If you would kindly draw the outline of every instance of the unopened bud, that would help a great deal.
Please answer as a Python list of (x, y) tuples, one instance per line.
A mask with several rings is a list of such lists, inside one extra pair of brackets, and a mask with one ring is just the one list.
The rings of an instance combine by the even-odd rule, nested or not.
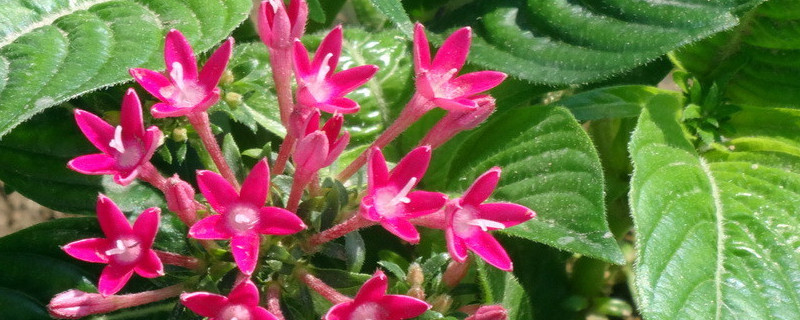
[(165, 193), (168, 209), (173, 212), (176, 213), (180, 220), (184, 222), (188, 226), (192, 226), (197, 219), (196, 213), (197, 209), (201, 204), (194, 199), (195, 191), (191, 185), (185, 181), (181, 180), (177, 175), (174, 175), (167, 180), (167, 189)]
[(228, 85), (234, 82), (235, 78), (233, 73), (230, 69), (226, 69), (223, 73), (220, 79), (219, 84), (220, 85)]
[(476, 312), (464, 320), (504, 320), (508, 319), (508, 312), (503, 306), (499, 305), (488, 305), (479, 307)]
[(418, 286), (409, 289), (406, 295), (409, 296), (416, 298), (420, 300), (424, 300), (426, 295), (424, 289)]
[(225, 95), (225, 101), (229, 106), (234, 107), (241, 105), (243, 101), (243, 97), (241, 94), (234, 92), (227, 92)]
[(453, 298), (446, 294), (442, 294), (434, 299), (431, 310), (441, 313), (447, 313), (452, 305), (453, 303)]
[(460, 263), (456, 261), (451, 261), (448, 265), (443, 275), (442, 279), (445, 285), (450, 288), (453, 288), (459, 284), (469, 270), (470, 261), (468, 260), (463, 263)]
[(178, 128), (173, 129), (171, 137), (172, 137), (173, 141), (178, 142), (182, 142), (188, 140), (188, 132), (186, 128), (182, 127), (178, 127)]
[(50, 315), (55, 318), (66, 319), (75, 319), (84, 317), (89, 315), (106, 313), (125, 308), (129, 308), (167, 299), (178, 295), (184, 290), (183, 285), (175, 285), (157, 290), (125, 295), (114, 295), (106, 296), (96, 293), (89, 293), (73, 289), (57, 294), (50, 302), (47, 307)]
[(424, 273), (421, 267), (418, 262), (414, 262), (409, 265), (408, 273), (406, 279), (408, 284), (412, 287), (418, 287), (422, 285), (424, 281)]
[(420, 142), (420, 145), (429, 145), (433, 148), (439, 147), (460, 132), (473, 129), (485, 121), (495, 110), (495, 99), (488, 95), (483, 95), (471, 98), (477, 105), (477, 109), (466, 111), (450, 111), (432, 128)]

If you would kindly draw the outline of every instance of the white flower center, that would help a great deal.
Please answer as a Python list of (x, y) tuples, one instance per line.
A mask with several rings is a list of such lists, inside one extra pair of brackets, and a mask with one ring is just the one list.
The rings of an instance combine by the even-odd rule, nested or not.
[(253, 318), (249, 310), (245, 305), (233, 305), (225, 308), (219, 313), (215, 319), (226, 320), (249, 320)]
[(378, 303), (374, 302), (369, 302), (360, 305), (353, 310), (350, 315), (349, 320), (380, 320), (387, 319), (389, 315), (387, 311), (381, 307)]
[(316, 77), (315, 81), (319, 83), (324, 82), (324, 80), (330, 70), (329, 62), (333, 55), (332, 53), (327, 53), (323, 59), (317, 74)]
[(456, 210), (453, 214), (453, 227), (456, 234), (461, 237), (469, 237), (480, 229), (484, 232), (493, 230), (504, 229), (506, 226), (499, 222), (491, 220), (479, 218), (478, 215), (478, 209), (470, 205), (466, 205), (463, 207), (454, 210)]
[(139, 240), (132, 238), (119, 238), (112, 244), (115, 246), (105, 251), (105, 254), (115, 260), (116, 262), (124, 264), (129, 264), (138, 260), (142, 252), (142, 250)]
[(246, 232), (252, 230), (259, 221), (259, 213), (258, 209), (252, 206), (241, 204), (232, 207), (227, 211), (226, 217), (228, 226), (234, 231), (239, 232)]
[(415, 185), (417, 181), (417, 177), (412, 177), (403, 188), (395, 193), (392, 188), (383, 188), (377, 191), (375, 198), (375, 204), (376, 208), (381, 215), (385, 217), (395, 217), (401, 203), (407, 204), (411, 201), (408, 195)]
[(122, 138), (122, 127), (118, 125), (118, 126), (115, 127), (114, 138), (109, 142), (109, 146), (114, 149), (121, 153), (125, 153), (125, 149), (124, 144)]
[(172, 69), (169, 74), (173, 84), (173, 86), (162, 87), (159, 91), (160, 94), (171, 101), (169, 103), (176, 107), (185, 108), (190, 108), (200, 103), (205, 96), (204, 91), (195, 83), (185, 81), (185, 74), (183, 65), (177, 61), (172, 63)]

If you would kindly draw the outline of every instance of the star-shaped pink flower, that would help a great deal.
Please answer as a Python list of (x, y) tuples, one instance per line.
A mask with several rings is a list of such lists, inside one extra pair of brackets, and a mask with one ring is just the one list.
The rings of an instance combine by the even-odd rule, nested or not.
[(152, 70), (137, 68), (130, 69), (130, 73), (137, 82), (146, 90), (161, 101), (151, 108), (152, 115), (157, 118), (172, 117), (177, 117), (204, 111), (217, 102), (220, 96), (220, 90), (217, 86), (231, 56), (233, 43), (233, 39), (229, 38), (212, 54), (202, 69), (198, 71), (197, 62), (194, 52), (187, 40), (178, 30), (173, 29), (166, 36), (164, 51), (164, 58), (166, 65), (166, 75)]
[(189, 231), (189, 236), (197, 239), (216, 240), (231, 239), (231, 250), (235, 261), (241, 271), (249, 275), (254, 271), (258, 257), (260, 241), (260, 234), (277, 235), (286, 235), (298, 232), (306, 228), (305, 224), (293, 213), (282, 208), (272, 207), (265, 207), (270, 182), (267, 162), (264, 158), (255, 165), (243, 183), (240, 193), (220, 175), (212, 171), (202, 170), (197, 173), (197, 179), (200, 190), (214, 210), (220, 214), (208, 216), (194, 224)]
[(143, 165), (147, 164), (159, 145), (162, 134), (160, 130), (154, 126), (144, 129), (141, 105), (136, 93), (132, 88), (128, 90), (123, 98), (120, 117), (120, 125), (114, 127), (92, 113), (79, 109), (75, 111), (75, 119), (80, 129), (91, 143), (103, 153), (80, 156), (67, 163), (69, 168), (80, 173), (98, 175), (113, 174), (115, 182), (121, 185), (127, 185), (136, 178)]
[(112, 200), (101, 194), (98, 198), (97, 205), (97, 216), (101, 229), (107, 238), (90, 238), (69, 243), (61, 248), (68, 254), (77, 259), (89, 262), (109, 264), (103, 269), (99, 280), (98, 291), (105, 296), (112, 295), (118, 292), (127, 282), (134, 272), (145, 278), (155, 278), (164, 274), (162, 262), (151, 248), (157, 232), (160, 219), (160, 208), (150, 208), (144, 211), (137, 219), (132, 227), (127, 219)]
[(536, 216), (535, 212), (522, 205), (511, 203), (483, 203), (493, 192), (499, 180), (501, 171), (500, 167), (494, 167), (478, 177), (461, 198), (451, 199), (445, 208), (445, 215), (446, 225), (445, 234), (448, 250), (453, 259), (459, 262), (464, 262), (467, 257), (468, 248), (494, 267), (510, 272), (513, 268), (510, 258), (499, 242), (490, 235), (488, 231), (511, 227), (529, 220)]
[(257, 24), (260, 37), (263, 43), (269, 47), (291, 47), (293, 39), (301, 38), (304, 32), (308, 14), (308, 6), (306, 0), (291, 0), (288, 9), (285, 6), (283, 0), (266, 0), (261, 2), (258, 14), (258, 22)]
[(424, 301), (409, 296), (401, 295), (387, 295), (386, 291), (388, 287), (388, 279), (382, 271), (377, 271), (372, 278), (366, 281), (353, 300), (337, 304), (331, 308), (325, 316), (323, 320), (363, 320), (367, 319), (384, 320), (400, 320), (414, 318), (424, 313), (432, 307)]
[(348, 114), (359, 111), (359, 105), (354, 101), (344, 96), (369, 80), (377, 71), (378, 67), (374, 65), (360, 66), (334, 73), (339, 59), (342, 47), (342, 26), (337, 26), (324, 38), (316, 52), (313, 61), (309, 61), (309, 54), (307, 50), (299, 40), (295, 40), (294, 49), (294, 67), (298, 84), (297, 99), (301, 106), (317, 108), (326, 112)]
[(181, 303), (188, 308), (201, 316), (209, 317), (209, 320), (228, 320), (232, 319), (251, 320), (278, 320), (278, 318), (259, 305), (259, 292), (252, 280), (248, 279), (233, 288), (228, 296), (224, 296), (207, 292), (201, 292), (185, 293), (180, 296)]
[(506, 78), (506, 74), (496, 71), (480, 71), (457, 76), (458, 72), (466, 62), (471, 42), (471, 29), (467, 27), (458, 30), (446, 39), (432, 60), (431, 59), (429, 44), (422, 24), (417, 23), (415, 27), (413, 48), (417, 90), (420, 94), (440, 107), (449, 110), (457, 110), (474, 109), (478, 104), (469, 97), (490, 89), (498, 85)]
[(380, 223), (385, 229), (406, 241), (413, 243), (419, 243), (419, 234), (410, 219), (435, 212), (443, 207), (447, 200), (447, 196), (441, 193), (424, 191), (411, 191), (419, 182), (427, 169), (431, 156), (431, 148), (427, 145), (413, 150), (402, 159), (390, 173), (384, 157), (378, 147), (372, 150), (368, 164), (368, 183), (367, 194), (362, 200), (360, 207), (360, 214), (368, 220)]

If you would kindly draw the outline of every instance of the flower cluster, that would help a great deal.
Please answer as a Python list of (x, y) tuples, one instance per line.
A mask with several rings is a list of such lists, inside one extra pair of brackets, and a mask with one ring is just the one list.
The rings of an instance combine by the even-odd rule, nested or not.
[[(487, 201), (499, 183), (501, 169), (495, 166), (483, 174), (459, 197), (417, 189), (429, 166), (434, 149), (462, 131), (477, 127), (494, 111), (495, 100), (483, 92), (500, 84), (506, 76), (493, 70), (457, 75), (466, 62), (471, 36), (469, 27), (453, 32), (433, 58), (423, 27), (418, 23), (414, 31), (415, 93), (394, 124), (337, 176), (339, 185), (359, 188), (358, 179), (348, 179), (366, 163), (366, 191), (349, 197), (351, 212), (340, 214), (341, 221), (326, 228), (314, 224), (307, 207), (319, 204), (321, 170), (335, 163), (347, 146), (350, 136), (343, 128), (344, 115), (359, 111), (359, 104), (345, 96), (371, 79), (379, 69), (371, 64), (337, 71), (343, 40), (341, 25), (329, 31), (311, 59), (308, 50), (298, 39), (303, 36), (308, 9), (305, 0), (292, 0), (287, 8), (281, 0), (262, 1), (257, 13), (259, 35), (269, 51), (281, 120), (288, 132), (271, 167), (267, 158), (259, 159), (240, 183), (226, 161), (210, 126), (208, 111), (220, 98), (219, 82), (233, 53), (233, 39), (228, 39), (212, 53), (201, 69), (188, 40), (177, 29), (167, 32), (164, 49), (165, 72), (133, 68), (129, 72), (143, 89), (159, 101), (149, 109), (153, 118), (186, 117), (216, 167), (196, 172), (197, 189), (178, 175), (164, 177), (150, 161), (164, 137), (156, 125), (145, 129), (140, 99), (132, 88), (123, 96), (120, 123), (111, 124), (84, 110), (74, 111), (79, 128), (101, 153), (79, 156), (68, 163), (68, 168), (84, 174), (113, 175), (115, 183), (125, 186), (138, 179), (160, 189), (167, 202), (167, 209), (187, 225), (188, 235), (202, 252), (188, 256), (153, 248), (162, 215), (160, 208), (145, 209), (132, 224), (110, 198), (100, 194), (97, 203), (97, 217), (105, 237), (85, 239), (66, 244), (62, 249), (73, 258), (105, 265), (95, 293), (71, 290), (55, 296), (48, 307), (53, 317), (76, 318), (179, 296), (182, 304), (197, 314), (214, 319), (284, 319), (281, 295), (297, 291), (286, 288), (302, 285), (329, 300), (332, 305), (323, 318), (328, 320), (351, 319), (410, 319), (433, 309), (446, 314), (452, 301), (443, 292), (434, 299), (425, 301), (424, 279), (418, 265), (406, 279), (412, 287), (406, 295), (388, 294), (390, 278), (378, 269), (351, 299), (316, 277), (312, 258), (330, 246), (333, 240), (360, 229), (378, 225), (408, 244), (420, 243), (420, 227), (442, 230), (452, 262), (442, 276), (448, 287), (456, 287), (470, 267), (470, 251), (490, 265), (509, 272), (513, 268), (511, 259), (490, 231), (512, 227), (535, 217), (535, 212), (519, 204)], [(449, 111), (414, 148), (392, 167), (381, 150), (417, 119), (437, 106)], [(134, 273), (149, 279), (165, 275), (165, 265), (187, 269), (198, 275), (173, 286), (147, 292), (120, 294)], [(215, 292), (199, 291), (198, 276), (219, 283), (221, 269), (235, 277), (232, 287)], [(274, 176), (283, 174), (290, 160), (292, 184), (288, 197), (272, 197)], [(468, 319), (503, 319), (507, 313), (502, 306), (478, 306)], [(291, 78), (296, 78), (296, 90), (292, 91)], [(261, 304), (261, 293), (266, 294), (266, 304)]]

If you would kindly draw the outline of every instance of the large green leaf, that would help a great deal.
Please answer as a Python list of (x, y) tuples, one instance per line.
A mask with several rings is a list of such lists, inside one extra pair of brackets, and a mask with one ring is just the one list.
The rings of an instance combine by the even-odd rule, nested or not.
[(70, 213), (93, 214), (98, 193), (104, 193), (113, 199), (126, 212), (140, 212), (149, 207), (157, 206), (164, 207), (164, 201), (158, 190), (147, 185), (135, 182), (126, 187), (118, 186), (110, 176), (95, 176), (83, 175), (68, 169), (66, 165), (69, 160), (80, 155), (98, 152), (86, 139), (77, 127), (70, 112), (63, 108), (53, 108), (26, 122), (0, 141), (0, 180), (13, 187), (16, 191), (41, 204), (56, 210)]
[(432, 22), (433, 29), (443, 31), (470, 24), (476, 34), (470, 55), (470, 61), (488, 68), (499, 70), (532, 82), (555, 85), (576, 84), (602, 80), (653, 60), (670, 51), (736, 25), (738, 20), (734, 13), (757, 4), (760, 0), (730, 0), (710, 1), (700, 0), (666, 1), (617, 0), (607, 1), (528, 0), (502, 0), (498, 1), (474, 1)]
[(473, 133), (449, 156), (436, 152), (434, 158), (443, 157), (428, 170), (425, 182), (434, 189), (462, 192), (481, 174), (493, 166), (502, 166), (503, 174), (498, 187), (493, 194), (493, 199), (520, 203), (537, 212), (538, 217), (521, 225), (503, 231), (509, 234), (544, 243), (554, 247), (590, 256), (614, 263), (623, 263), (622, 254), (608, 227), (603, 199), (603, 176), (598, 156), (586, 134), (566, 109), (536, 106), (511, 110), (495, 117)]
[(584, 92), (567, 97), (551, 104), (568, 108), (578, 120), (582, 121), (613, 118), (620, 118), (635, 117), (639, 115), (642, 109), (651, 98), (658, 94), (672, 94), (679, 97), (680, 93), (649, 86), (635, 85), (622, 85), (624, 86), (605, 87)]
[(725, 95), (735, 103), (769, 106), (800, 108), (800, 40), (800, 2), (792, 0), (775, 0), (766, 2), (751, 12), (747, 13), (738, 27), (678, 51), (673, 57), (676, 63), (705, 81), (715, 81), (725, 83)]
[(681, 104), (672, 96), (656, 96), (643, 111), (630, 145), (634, 168), (630, 198), (637, 234), (638, 259), (635, 266), (636, 286), (641, 310), (648, 319), (794, 319), (800, 311), (800, 255), (796, 249), (800, 243), (797, 210), (800, 205), (800, 173), (794, 168), (800, 160), (800, 154), (795, 152), (800, 145), (798, 134), (771, 135), (781, 129), (760, 129), (751, 117), (757, 113), (761, 120), (783, 118), (777, 128), (800, 123), (800, 115), (795, 112), (745, 109), (743, 115), (735, 114), (731, 121), (737, 123), (737, 133), (729, 137), (731, 141), (727, 151), (713, 151), (700, 156), (687, 138), (686, 130), (681, 125)]
[(16, 125), (47, 108), (94, 89), (129, 80), (128, 69), (134, 67), (156, 69), (163, 68), (162, 50), (164, 34), (171, 28), (179, 29), (189, 38), (196, 50), (205, 51), (226, 36), (247, 17), (251, 4), (249, 0), (204, 1), (200, 0), (112, 0), (40, 1), (4, 0), (0, 21), (0, 136), (4, 135)]
[(492, 267), (480, 260), (477, 264), (480, 284), (483, 292), (483, 303), (487, 305), (494, 304), (500, 304), (508, 310), (508, 319), (513, 320), (520, 320), (533, 319), (533, 311), (532, 313), (529, 297), (524, 288), (514, 276), (512, 273), (503, 271)]

